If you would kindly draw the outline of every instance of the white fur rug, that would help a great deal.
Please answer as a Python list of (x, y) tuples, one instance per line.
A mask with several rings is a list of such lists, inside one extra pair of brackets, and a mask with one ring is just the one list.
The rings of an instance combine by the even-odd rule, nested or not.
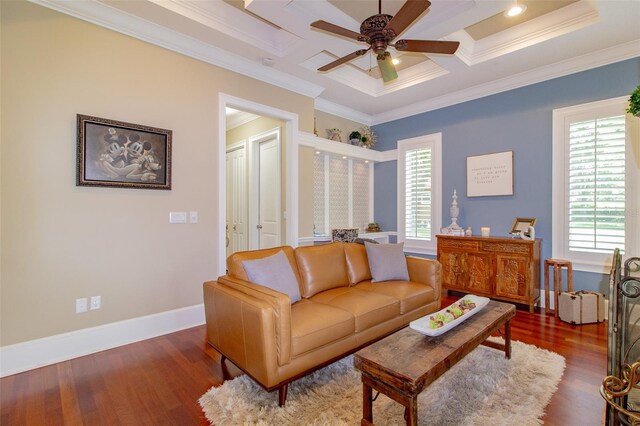
[[(566, 362), (561, 355), (513, 340), (511, 361), (505, 359), (503, 352), (482, 346), (476, 349), (421, 393), (418, 400), (418, 419), (420, 425), (514, 425), (521, 426), (542, 424), (541, 418), (563, 374)], [(362, 414), (362, 388), (359, 371), (353, 368), (353, 357), (349, 356), (289, 385), (288, 397), (284, 408), (278, 407), (277, 392), (267, 393), (244, 374), (208, 391), (199, 400), (207, 419), (215, 425), (359, 425)], [(403, 407), (381, 394), (374, 404), (374, 422), (379, 425), (404, 425)]]

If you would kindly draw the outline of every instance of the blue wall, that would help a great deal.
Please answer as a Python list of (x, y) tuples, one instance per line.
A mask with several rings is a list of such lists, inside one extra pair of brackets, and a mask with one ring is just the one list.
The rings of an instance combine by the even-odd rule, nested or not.
[[(442, 132), (443, 186), (442, 210), (443, 227), (450, 222), (449, 208), (453, 191), (457, 189), (460, 214), (458, 222), (464, 227), (471, 226), (477, 235), (481, 226), (490, 226), (492, 235), (507, 236), (515, 217), (536, 217), (536, 237), (542, 238), (542, 258), (551, 258), (552, 176), (552, 109), (628, 95), (640, 84), (640, 57), (629, 60), (555, 79), (433, 111), (374, 126), (378, 139), (376, 149), (383, 151), (395, 149), (399, 140), (438, 132)], [(514, 196), (466, 198), (466, 156), (514, 150)], [(384, 230), (397, 230), (397, 162), (375, 164), (375, 194), (374, 217)], [(574, 288), (607, 292), (606, 275), (581, 272), (574, 272)]]

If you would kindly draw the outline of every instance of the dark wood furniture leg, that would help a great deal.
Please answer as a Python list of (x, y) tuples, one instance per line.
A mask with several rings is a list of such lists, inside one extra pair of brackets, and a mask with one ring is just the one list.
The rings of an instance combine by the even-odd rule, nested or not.
[(417, 426), (417, 417), (418, 419), (417, 412), (417, 395), (414, 395), (409, 401), (409, 406), (407, 406), (405, 411), (406, 417), (406, 422), (407, 426)]
[(373, 425), (373, 415), (372, 410), (373, 406), (372, 389), (368, 384), (363, 381), (363, 417), (361, 421), (361, 426)]
[(287, 383), (278, 388), (279, 407), (283, 407), (285, 405), (288, 389), (288, 383)]
[(223, 377), (223, 381), (229, 380), (232, 379), (231, 375), (227, 367), (225, 362), (227, 358), (223, 355), (221, 353), (221, 362), (220, 360), (221, 365), (221, 369)]

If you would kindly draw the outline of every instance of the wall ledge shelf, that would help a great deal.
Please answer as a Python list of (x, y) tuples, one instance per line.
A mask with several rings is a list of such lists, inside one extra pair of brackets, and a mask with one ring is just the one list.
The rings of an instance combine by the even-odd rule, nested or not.
[(379, 151), (356, 146), (345, 143), (338, 142), (316, 136), (310, 133), (304, 132), (298, 132), (298, 145), (310, 147), (316, 150), (324, 153), (328, 153), (366, 160), (373, 162), (380, 162), (396, 160), (396, 150), (384, 151)]

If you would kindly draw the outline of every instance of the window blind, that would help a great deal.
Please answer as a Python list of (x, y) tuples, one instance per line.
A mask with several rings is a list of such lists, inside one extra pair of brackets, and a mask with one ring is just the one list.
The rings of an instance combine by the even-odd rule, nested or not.
[(432, 204), (432, 148), (421, 148), (419, 149), (407, 150), (405, 154), (405, 237), (414, 239), (431, 240)]
[(597, 253), (610, 253), (615, 247), (624, 251), (625, 237), (625, 120), (624, 115), (613, 116), (569, 123), (569, 168), (568, 189), (569, 231), (569, 250)]

